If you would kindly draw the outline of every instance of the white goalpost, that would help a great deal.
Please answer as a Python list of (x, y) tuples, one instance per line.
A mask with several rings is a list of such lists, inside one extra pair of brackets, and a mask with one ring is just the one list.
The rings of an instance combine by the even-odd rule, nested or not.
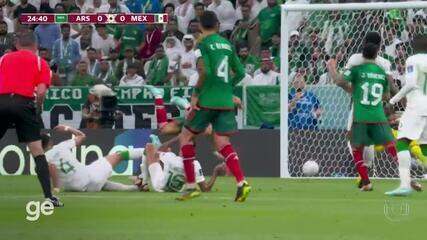
[[(320, 165), (319, 177), (328, 178), (338, 178), (356, 177), (356, 171), (347, 144), (347, 125), (350, 108), (350, 96), (333, 84), (326, 71), (325, 62), (333, 56), (337, 61), (339, 69), (343, 70), (345, 63), (351, 55), (360, 52), (360, 46), (367, 31), (378, 31), (382, 35), (383, 41), (380, 55), (391, 62), (394, 80), (398, 86), (404, 83), (403, 74), (405, 59), (413, 53), (409, 43), (414, 34), (427, 33), (427, 2), (418, 2), (388, 2), (332, 4), (282, 4), (281, 9), (281, 36), (280, 67), (281, 71), (280, 126), (280, 177), (285, 178), (302, 177), (301, 167), (305, 161), (314, 160)], [(378, 151), (374, 161), (370, 163), (370, 176), (378, 178), (392, 178), (397, 177), (397, 164), (387, 156), (384, 152)], [(304, 101), (296, 105), (289, 106), (289, 95), (294, 96), (299, 90), (304, 91)], [(422, 176), (422, 169), (413, 166), (413, 174)], [(396, 105), (394, 109), (398, 112), (404, 110), (403, 106)]]

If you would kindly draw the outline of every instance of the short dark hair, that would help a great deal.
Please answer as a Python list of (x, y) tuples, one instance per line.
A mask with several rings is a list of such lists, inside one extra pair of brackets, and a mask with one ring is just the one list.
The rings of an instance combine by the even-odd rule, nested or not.
[(368, 32), (365, 37), (362, 48), (362, 54), (364, 58), (371, 59), (375, 59), (380, 49), (381, 43), (381, 35), (377, 32)]
[(3, 24), (7, 26), (7, 23), (5, 21), (1, 20), (0, 23), (1, 24)]
[(38, 50), (39, 51), (48, 51), (48, 49), (43, 47), (39, 47)]
[(96, 49), (92, 47), (90, 47), (86, 49), (87, 53), (88, 51), (92, 51), (96, 52)]
[(171, 7), (174, 11), (175, 9), (175, 5), (173, 3), (170, 3), (166, 4), (163, 8), (163, 12), (165, 12), (166, 8)]
[(101, 28), (106, 28), (106, 24), (96, 24), (95, 27), (96, 29)]
[(411, 42), (411, 45), (415, 54), (418, 53), (427, 53), (427, 34), (418, 34), (414, 36)]
[(202, 2), (198, 2), (194, 4), (194, 9), (200, 6), (204, 8), (205, 8), (205, 6)]
[(60, 29), (66, 28), (70, 29), (71, 28), (70, 24), (61, 24), (60, 28), (62, 28)]
[(43, 133), (41, 135), (42, 148), (45, 149), (47, 148), (50, 142), (51, 138), (49, 134)]
[(213, 29), (217, 26), (218, 22), (219, 22), (216, 14), (212, 11), (205, 11), (201, 17), (200, 18), (200, 22), (203, 29), (205, 29), (209, 30)]
[(24, 47), (28, 47), (33, 45), (37, 43), (37, 41), (36, 37), (33, 32), (29, 31), (23, 31), (17, 34), (17, 41), (18, 45)]

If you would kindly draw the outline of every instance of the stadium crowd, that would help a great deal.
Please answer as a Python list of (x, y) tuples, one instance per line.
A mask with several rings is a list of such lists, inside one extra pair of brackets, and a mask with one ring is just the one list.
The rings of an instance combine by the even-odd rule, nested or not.
[[(280, 0), (204, 0), (200, 1), (186, 0), (17, 0), (1, 0), (0, 9), (0, 56), (14, 49), (14, 34), (20, 31), (33, 31), (39, 41), (39, 55), (48, 61), (53, 71), (53, 83), (57, 86), (90, 86), (101, 83), (111, 86), (141, 86), (145, 84), (160, 86), (194, 86), (198, 79), (195, 53), (194, 49), (200, 36), (198, 17), (206, 10), (215, 11), (220, 21), (220, 32), (234, 44), (247, 73), (246, 78), (241, 82), (250, 85), (275, 85), (279, 83), (280, 61)], [(426, 15), (424, 11), (407, 11), (392, 10), (375, 14), (366, 14), (356, 11), (342, 13), (334, 12), (318, 12), (307, 16), (299, 12), (292, 13), (288, 20), (291, 29), (289, 54), (290, 60), (290, 79), (302, 79), (308, 84), (330, 84), (331, 80), (326, 72), (325, 63), (328, 58), (336, 57), (341, 68), (352, 53), (357, 52), (360, 39), (360, 26), (369, 26), (382, 32), (384, 39), (383, 55), (392, 62), (395, 78), (400, 81), (404, 68), (404, 61), (410, 52), (406, 50), (408, 41), (415, 32), (424, 31), (426, 24)], [(167, 13), (169, 17), (168, 24), (146, 25), (90, 25), (86, 24), (74, 25), (20, 25), (19, 16), (23, 13), (37, 13)], [(328, 1), (289, 0), (285, 3), (333, 2)]]

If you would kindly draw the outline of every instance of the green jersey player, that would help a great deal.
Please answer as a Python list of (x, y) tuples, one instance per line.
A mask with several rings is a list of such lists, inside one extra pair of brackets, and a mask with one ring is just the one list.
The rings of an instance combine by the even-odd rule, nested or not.
[(330, 75), (336, 84), (352, 94), (353, 101), (353, 121), (350, 133), (350, 142), (352, 149), (353, 156), (357, 170), (361, 178), (361, 191), (371, 191), (372, 187), (368, 175), (368, 170), (363, 161), (363, 149), (367, 146), (374, 144), (379, 144), (384, 145), (389, 153), (396, 159), (396, 149), (392, 132), (383, 108), (383, 99), (389, 98), (389, 83), (387, 79), (387, 74), (382, 67), (374, 63), (381, 45), (381, 38), (379, 33), (375, 32), (368, 32), (364, 40), (362, 48), (362, 54), (366, 61), (362, 64), (346, 69), (343, 74), (338, 74), (335, 60), (331, 59), (327, 65)]
[(245, 75), (244, 69), (240, 61), (232, 44), (217, 33), (219, 28), (219, 22), (215, 13), (211, 11), (205, 11), (200, 18), (200, 22), (202, 31), (202, 37), (199, 43), (196, 51), (199, 79), (192, 96), (191, 105), (192, 110), (188, 115), (180, 135), (180, 143), (184, 169), (186, 180), (186, 191), (176, 200), (186, 200), (199, 196), (200, 192), (196, 188), (194, 165), (195, 155), (195, 148), (193, 143), (193, 139), (197, 134), (201, 133), (211, 124), (213, 131), (214, 144), (218, 151), (223, 157), (230, 172), (235, 176), (237, 183), (237, 191), (235, 199), (236, 202), (244, 202), (246, 199), (251, 189), (245, 179), (239, 163), (239, 159), (230, 142), (229, 136), (237, 130), (237, 125), (234, 112), (233, 93), (233, 88)]

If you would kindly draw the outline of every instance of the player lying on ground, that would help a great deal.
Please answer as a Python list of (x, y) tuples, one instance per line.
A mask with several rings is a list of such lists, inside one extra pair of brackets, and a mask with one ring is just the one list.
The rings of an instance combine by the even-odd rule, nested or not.
[[(185, 182), (183, 159), (170, 151), (169, 145), (159, 145), (160, 141), (156, 135), (151, 135), (150, 137), (153, 143), (148, 143), (145, 148), (145, 152), (141, 166), (141, 175), (140, 177), (143, 181), (142, 187), (149, 184), (154, 191), (161, 192), (179, 192), (183, 190)], [(224, 175), (225, 171), (225, 164), (219, 164), (215, 167), (209, 182), (206, 181), (200, 164), (198, 161), (194, 161), (195, 167), (196, 182), (202, 192), (210, 192), (218, 176)]]
[[(219, 22), (215, 13), (211, 11), (205, 11), (200, 18), (201, 31), (203, 36), (196, 51), (199, 78), (192, 95), (191, 110), (186, 119), (184, 126), (179, 137), (180, 143), (180, 151), (183, 158), (184, 168), (186, 179), (186, 188), (182, 195), (176, 200), (187, 200), (199, 196), (200, 194), (196, 187), (196, 182), (194, 166), (194, 162), (196, 153), (193, 141), (195, 136), (205, 131), (211, 123), (213, 131), (214, 146), (223, 157), (229, 170), (235, 177), (237, 184), (237, 190), (235, 198), (235, 202), (244, 202), (252, 189), (245, 180), (243, 172), (240, 166), (239, 159), (230, 142), (229, 136), (237, 130), (237, 123), (235, 118), (233, 98), (233, 88), (246, 75), (243, 67), (239, 60), (232, 44), (218, 34), (219, 26)], [(230, 76), (233, 71), (234, 77)]]
[(50, 136), (46, 134), (42, 134), (42, 143), (45, 150), (54, 189), (57, 193), (62, 187), (65, 191), (96, 192), (103, 190), (108, 191), (139, 191), (139, 187), (135, 185), (127, 185), (107, 180), (111, 176), (113, 167), (123, 160), (135, 159), (141, 159), (143, 152), (143, 148), (130, 149), (110, 154), (93, 162), (89, 165), (85, 165), (78, 161), (72, 151), (73, 148), (82, 144), (86, 137), (84, 133), (73, 128), (63, 125), (58, 125), (53, 129), (56, 131), (71, 133), (75, 137), (55, 145), (54, 146)]
[(412, 190), (410, 186), (410, 165), (411, 157), (409, 149), (411, 140), (418, 140), (422, 153), (427, 155), (427, 66), (427, 35), (415, 36), (412, 42), (412, 46), (415, 54), (407, 59), (406, 63), (405, 84), (401, 90), (390, 100), (391, 105), (399, 102), (402, 98), (406, 96), (406, 108), (401, 118), (398, 131), (397, 141), (399, 169), (400, 185), (397, 189), (385, 193), (386, 195), (395, 196), (405, 196), (411, 194)]
[[(179, 109), (185, 111), (184, 116), (171, 119), (167, 118), (167, 112), (165, 107), (163, 98), (164, 96), (164, 89), (160, 88), (150, 85), (144, 85), (153, 95), (155, 99), (155, 108), (157, 124), (160, 135), (176, 135), (180, 133), (184, 124), (185, 118), (191, 110), (191, 105), (186, 98), (175, 96), (170, 99), (170, 103), (178, 107)], [(236, 107), (241, 109), (242, 105), (240, 98), (233, 96), (233, 101)], [(205, 131), (205, 135), (211, 135), (212, 131), (211, 125)]]
[(365, 146), (376, 144), (384, 145), (388, 153), (395, 159), (397, 159), (397, 152), (391, 130), (386, 117), (383, 106), (382, 101), (389, 98), (389, 83), (387, 73), (378, 65), (374, 63), (381, 46), (381, 35), (377, 32), (368, 32), (363, 42), (362, 49), (362, 57), (369, 61), (360, 65), (345, 70), (344, 74), (339, 74), (337, 70), (335, 59), (329, 60), (327, 64), (328, 71), (335, 83), (346, 91), (351, 93), (353, 101), (353, 122), (350, 134), (350, 141), (352, 149), (352, 153), (358, 173), (362, 179), (361, 191), (370, 191), (373, 189), (368, 174), (368, 170), (363, 161), (363, 153)]

